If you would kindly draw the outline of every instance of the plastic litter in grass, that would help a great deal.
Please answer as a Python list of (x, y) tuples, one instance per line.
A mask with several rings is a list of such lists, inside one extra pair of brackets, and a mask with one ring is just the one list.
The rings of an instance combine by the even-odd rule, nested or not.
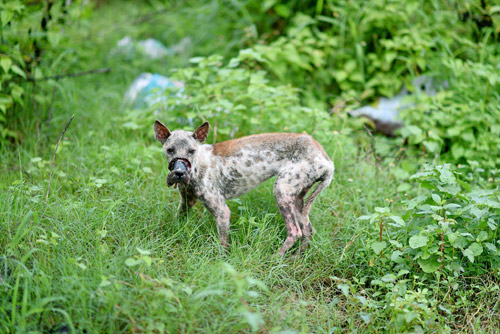
[[(348, 112), (350, 115), (356, 117), (365, 117), (373, 121), (377, 130), (386, 135), (391, 137), (395, 135), (394, 131), (403, 126), (403, 121), (399, 117), (400, 111), (412, 106), (414, 103), (408, 102), (406, 98), (412, 95), (409, 92), (404, 86), (398, 94), (392, 98), (381, 97), (376, 101), (375, 106), (365, 106)], [(422, 76), (415, 78), (412, 82), (412, 84), (415, 88), (415, 93), (422, 93), (431, 96), (436, 95), (438, 89), (448, 87), (448, 83), (445, 82), (438, 84), (428, 76)]]
[(184, 86), (183, 82), (172, 80), (159, 74), (142, 73), (132, 82), (124, 96), (124, 103), (132, 106), (132, 108), (137, 109), (145, 107), (150, 107), (157, 103), (162, 103), (167, 101), (167, 94), (164, 94), (168, 88), (178, 89), (177, 95), (181, 93)]

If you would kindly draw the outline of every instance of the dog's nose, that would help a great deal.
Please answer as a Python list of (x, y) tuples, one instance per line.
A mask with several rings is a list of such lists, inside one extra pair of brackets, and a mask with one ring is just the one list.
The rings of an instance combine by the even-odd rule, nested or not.
[(181, 170), (175, 170), (174, 172), (175, 176), (179, 178), (185, 175), (185, 171)]

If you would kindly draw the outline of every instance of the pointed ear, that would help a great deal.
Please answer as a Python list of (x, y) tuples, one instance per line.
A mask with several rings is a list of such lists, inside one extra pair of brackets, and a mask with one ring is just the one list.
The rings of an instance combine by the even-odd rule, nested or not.
[(208, 135), (209, 129), (209, 123), (207, 122), (205, 122), (193, 132), (193, 137), (199, 141), (200, 142), (201, 142), (205, 141)]
[(155, 138), (161, 142), (163, 144), (171, 134), (167, 127), (157, 120), (156, 120), (154, 124)]

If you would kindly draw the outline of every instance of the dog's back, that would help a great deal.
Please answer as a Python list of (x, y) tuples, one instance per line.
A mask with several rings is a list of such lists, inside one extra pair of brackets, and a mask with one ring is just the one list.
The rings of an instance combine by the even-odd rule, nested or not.
[(305, 187), (317, 181), (323, 175), (326, 170), (333, 169), (333, 164), (321, 145), (309, 135), (292, 133), (268, 133), (249, 136), (219, 143), (212, 145), (212, 156), (217, 162), (211, 172), (211, 177), (218, 180), (219, 185), (226, 198), (231, 198), (240, 196), (266, 180), (276, 175), (287, 180), (291, 187)]

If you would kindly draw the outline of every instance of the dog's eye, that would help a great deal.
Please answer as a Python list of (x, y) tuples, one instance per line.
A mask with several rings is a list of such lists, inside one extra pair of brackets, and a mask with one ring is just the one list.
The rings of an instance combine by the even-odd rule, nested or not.
[(195, 150), (193, 149), (189, 149), (188, 152), (189, 155), (193, 155), (195, 152)]
[(175, 151), (175, 149), (173, 148), (168, 148), (167, 151), (168, 154), (173, 154)]

